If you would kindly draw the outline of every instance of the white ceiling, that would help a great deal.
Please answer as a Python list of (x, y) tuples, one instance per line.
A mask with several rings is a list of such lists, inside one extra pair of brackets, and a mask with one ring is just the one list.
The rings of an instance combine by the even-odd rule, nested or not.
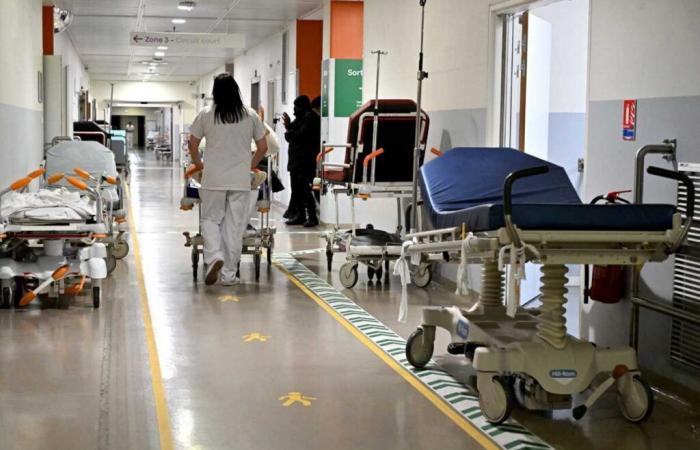
[[(88, 67), (91, 78), (98, 80), (141, 80), (148, 66), (140, 62), (152, 59), (155, 48), (129, 46), (129, 31), (173, 31), (172, 18), (185, 18), (188, 23), (176, 26), (176, 31), (196, 33), (243, 33), (246, 37), (246, 48), (252, 48), (269, 36), (281, 31), (287, 21), (303, 17), (316, 10), (322, 5), (323, 0), (196, 0), (197, 6), (190, 12), (177, 10), (178, 0), (55, 0), (56, 5), (74, 13), (73, 22), (67, 30), (84, 64)], [(231, 61), (241, 50), (223, 49), (168, 49), (164, 60), (167, 64), (156, 68), (159, 75), (152, 80), (191, 81), (205, 75), (227, 62)], [(139, 8), (143, 16), (139, 22)]]

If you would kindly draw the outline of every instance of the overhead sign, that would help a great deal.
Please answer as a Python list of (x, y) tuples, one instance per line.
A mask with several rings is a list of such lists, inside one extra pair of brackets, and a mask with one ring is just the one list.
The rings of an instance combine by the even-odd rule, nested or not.
[(628, 141), (634, 141), (636, 138), (636, 118), (637, 100), (624, 100), (623, 107), (623, 140)]
[(212, 33), (214, 34), (199, 33), (157, 32), (130, 32), (130, 45), (135, 46), (150, 47), (167, 46), (170, 48), (245, 48), (245, 36), (240, 34)]

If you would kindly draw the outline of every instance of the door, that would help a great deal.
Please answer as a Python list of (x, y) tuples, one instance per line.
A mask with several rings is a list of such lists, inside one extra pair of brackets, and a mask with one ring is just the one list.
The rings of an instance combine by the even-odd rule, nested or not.
[(506, 14), (502, 16), (503, 24), (502, 75), (501, 129), (501, 146), (514, 148), (522, 150), (524, 146), (525, 129), (524, 131), (526, 96), (525, 96), (527, 56), (526, 52), (528, 12), (514, 14)]
[(256, 110), (260, 104), (260, 82), (258, 81), (251, 84), (251, 107)]
[(268, 124), (272, 127), (274, 126), (274, 120), (276, 116), (276, 81), (268, 81), (267, 92), (267, 109), (265, 117)]

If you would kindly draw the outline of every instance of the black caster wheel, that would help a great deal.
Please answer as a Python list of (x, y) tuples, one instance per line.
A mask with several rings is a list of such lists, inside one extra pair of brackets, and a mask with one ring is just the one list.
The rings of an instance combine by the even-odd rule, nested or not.
[(108, 251), (108, 255), (105, 259), (107, 271), (107, 274), (110, 275), (113, 273), (117, 266), (117, 259), (111, 251)]
[(354, 287), (358, 280), (358, 275), (357, 266), (353, 263), (345, 263), (340, 269), (339, 274), (340, 282), (345, 288), (350, 289)]
[(326, 251), (327, 267), (328, 272), (332, 271), (333, 259), (333, 252), (331, 249), (327, 249)]
[(427, 265), (420, 265), (412, 277), (412, 280), (415, 285), (420, 288), (425, 288), (431, 283), (432, 279), (432, 271), (431, 266)]
[(97, 309), (100, 307), (101, 299), (101, 288), (97, 286), (96, 286), (92, 288), (92, 296), (93, 308)]
[[(633, 423), (641, 423), (648, 419), (652, 413), (654, 408), (654, 400), (653, 393), (649, 385), (639, 375), (629, 376), (629, 375), (618, 380), (618, 405), (623, 416), (629, 421)], [(622, 379), (627, 377), (627, 381)]]
[(434, 342), (426, 342), (424, 327), (418, 327), (409, 337), (406, 343), (406, 355), (407, 359), (412, 366), (419, 369), (424, 368), (429, 363), (434, 351)]
[(254, 255), (254, 260), (255, 276), (255, 280), (258, 281), (260, 277), (261, 261), (261, 257), (260, 253), (256, 252)]
[(117, 240), (113, 245), (111, 251), (116, 259), (123, 259), (129, 254), (130, 248), (128, 242), (124, 240)]
[(11, 287), (3, 287), (1, 295), (0, 306), (1, 309), (10, 309), (13, 304), (13, 299), (14, 295)]
[(498, 425), (506, 421), (509, 417), (515, 405), (515, 398), (512, 385), (505, 377), (494, 376), (489, 378), (477, 379), (477, 388), (479, 392), (479, 406), (487, 421), (492, 424)]
[(25, 293), (24, 279), (20, 277), (15, 277), (15, 286), (13, 292), (13, 304), (14, 308), (19, 308), (21, 307), (20, 303), (21, 299)]
[(195, 282), (197, 281), (198, 277), (199, 257), (199, 253), (198, 249), (194, 248), (193, 247), (191, 254), (192, 266), (193, 274), (193, 278)]

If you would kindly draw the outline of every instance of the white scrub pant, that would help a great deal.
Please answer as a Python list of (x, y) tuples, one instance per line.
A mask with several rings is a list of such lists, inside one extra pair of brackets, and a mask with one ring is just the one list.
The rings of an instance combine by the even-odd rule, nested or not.
[(221, 272), (222, 279), (229, 280), (234, 279), (241, 258), (243, 239), (249, 216), (251, 191), (218, 191), (201, 189), (200, 193), (201, 203), (201, 226), (204, 243), (203, 251), (205, 265), (217, 260), (224, 260), (224, 266)]

